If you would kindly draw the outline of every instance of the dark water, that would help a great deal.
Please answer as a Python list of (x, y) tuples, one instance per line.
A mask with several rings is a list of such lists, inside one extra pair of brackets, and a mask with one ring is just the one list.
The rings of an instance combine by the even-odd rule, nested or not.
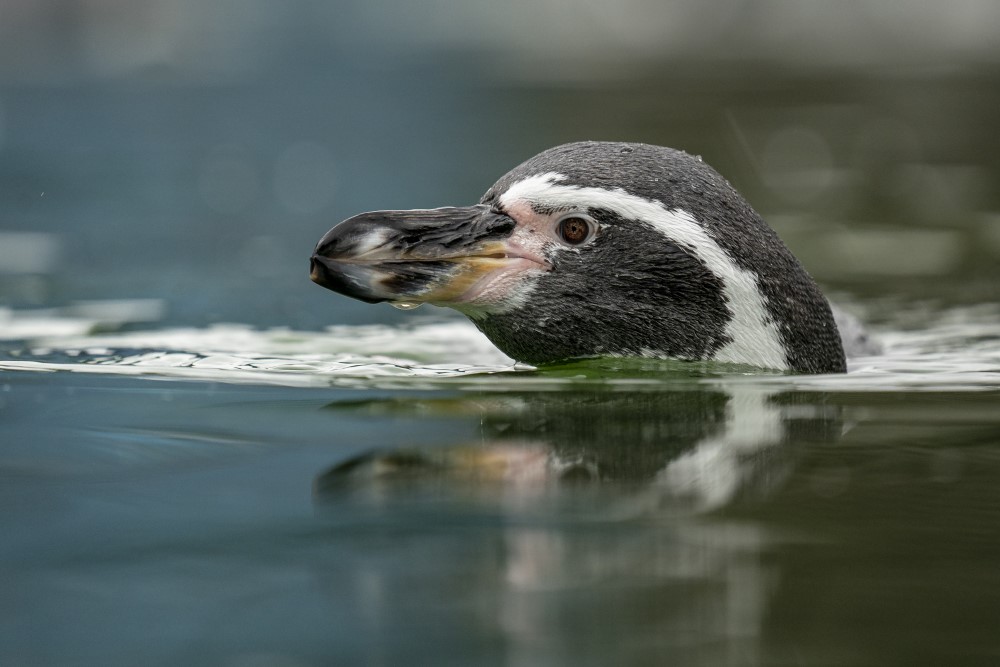
[[(1000, 70), (985, 3), (928, 23), (927, 6), (896, 17), (886, 8), (821, 28), (759, 3), (742, 3), (739, 16), (695, 8), (662, 24), (672, 38), (644, 41), (642, 25), (556, 12), (566, 29), (527, 39), (539, 17), (504, 24), (499, 15), (467, 32), (443, 5), (430, 13), (458, 32), (438, 46), (430, 18), (402, 12), (393, 32), (360, 3), (248, 3), (238, 11), (219, 3), (97, 5), (15, 1), (0, 22), (0, 665), (609, 665), (1000, 665), (1000, 189)], [(517, 368), (469, 328), (439, 312), (404, 313), (348, 300), (308, 284), (306, 258), (330, 225), (361, 210), (470, 204), (503, 172), (544, 147), (578, 139), (621, 139), (671, 145), (702, 155), (749, 197), (834, 299), (862, 316), (886, 347), (885, 354), (854, 360), (846, 377), (791, 377), (682, 364), (612, 361), (540, 370)], [(851, 36), (863, 28), (882, 38), (867, 52)], [(905, 34), (927, 48), (902, 49)]]
[(841, 392), (778, 390), (751, 381), (705, 384), (690, 378), (638, 390), (594, 386), (534, 391), (396, 391), (274, 387), (73, 375), (5, 374), (2, 514), (4, 590), (0, 640), (6, 664), (649, 664), (990, 664), (997, 658), (996, 623), (1000, 607), (997, 477), (1000, 472), (1000, 393), (914, 391)]

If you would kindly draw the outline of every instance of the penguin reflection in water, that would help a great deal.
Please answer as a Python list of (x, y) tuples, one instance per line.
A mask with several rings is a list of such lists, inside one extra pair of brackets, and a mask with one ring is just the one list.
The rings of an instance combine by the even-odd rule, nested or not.
[(497, 347), (516, 360), (536, 365), (592, 357), (639, 357), (723, 362), (796, 373), (844, 373), (844, 347), (828, 302), (810, 276), (774, 232), (728, 182), (698, 158), (673, 149), (634, 143), (582, 142), (558, 146), (533, 157), (500, 178), (474, 206), (364, 213), (338, 224), (320, 240), (311, 259), (311, 278), (324, 287), (371, 303), (386, 301), (406, 307), (426, 303), (454, 308), (468, 316)]
[[(771, 521), (745, 520), (765, 500), (778, 500), (789, 482), (814, 469), (810, 450), (824, 452), (843, 427), (821, 392), (782, 392), (762, 384), (738, 382), (680, 387), (671, 383), (656, 391), (562, 389), (558, 391), (460, 393), (448, 398), (407, 393), (330, 403), (331, 423), (341, 424), (345, 416), (367, 415), (417, 424), (426, 419), (451, 422), (458, 445), (440, 441), (399, 451), (376, 450), (341, 462), (315, 477), (313, 489), (317, 515), (323, 519), (321, 590), (365, 612), (344, 617), (358, 624), (355, 634), (415, 639), (387, 661), (404, 663), (427, 650), (429, 635), (441, 650), (481, 649), (486, 637), (501, 637), (503, 653), (517, 663), (556, 656), (559, 664), (621, 664), (674, 662), (707, 664), (758, 663), (766, 631), (786, 608), (781, 587), (785, 572), (773, 545), (793, 538)], [(450, 662), (472, 664), (476, 659), (460, 653)], [(636, 641), (614, 641), (625, 633)]]
[(366, 452), (331, 467), (315, 479), (317, 499), (341, 500), (346, 492), (358, 500), (397, 498), (403, 506), (416, 490), (431, 491), (445, 497), (477, 498), (490, 505), (499, 500), (530, 505), (539, 497), (577, 499), (572, 493), (560, 497), (559, 492), (608, 482), (616, 491), (615, 511), (641, 497), (658, 507), (717, 509), (742, 496), (762, 497), (779, 489), (791, 472), (801, 445), (836, 442), (845, 428), (839, 411), (823, 393), (779, 391), (772, 387), (736, 383), (645, 391), (567, 390), (544, 392), (466, 395), (456, 398), (401, 397), (332, 404), (327, 408), (339, 413), (370, 412), (384, 417), (465, 420), (480, 433), (474, 442)]

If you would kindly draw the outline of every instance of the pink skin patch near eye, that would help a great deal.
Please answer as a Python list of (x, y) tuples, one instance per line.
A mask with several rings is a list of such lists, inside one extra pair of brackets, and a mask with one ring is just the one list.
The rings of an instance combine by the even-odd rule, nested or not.
[(539, 214), (526, 201), (517, 201), (507, 207), (505, 213), (516, 222), (516, 227), (509, 237), (502, 242), (505, 259), (494, 269), (483, 275), (450, 305), (473, 317), (478, 313), (500, 312), (521, 305), (534, 288), (536, 278), (552, 268), (548, 258), (552, 248), (558, 241), (554, 231), (554, 215)]

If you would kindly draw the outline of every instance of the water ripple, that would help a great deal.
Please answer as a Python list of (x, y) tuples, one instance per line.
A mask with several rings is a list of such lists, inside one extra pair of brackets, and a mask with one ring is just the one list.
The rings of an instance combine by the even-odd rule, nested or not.
[[(218, 325), (206, 328), (168, 328), (126, 332), (96, 333), (110, 324), (84, 326), (83, 318), (67, 312), (3, 313), (6, 332), (21, 332), (21, 338), (0, 349), (0, 370), (94, 373), (290, 386), (350, 386), (359, 387), (551, 390), (583, 383), (632, 389), (655, 388), (676, 382), (748, 382), (821, 391), (962, 390), (1000, 389), (1000, 306), (981, 306), (940, 311), (901, 311), (896, 321), (877, 334), (885, 346), (884, 354), (850, 360), (850, 373), (836, 376), (788, 376), (715, 365), (641, 360), (607, 359), (580, 362), (538, 370), (513, 363), (465, 320), (425, 321), (407, 326), (334, 326), (320, 333), (281, 329), (259, 330), (240, 325)], [(90, 311), (117, 312), (107, 304)], [(118, 323), (129, 320), (118, 312)]]

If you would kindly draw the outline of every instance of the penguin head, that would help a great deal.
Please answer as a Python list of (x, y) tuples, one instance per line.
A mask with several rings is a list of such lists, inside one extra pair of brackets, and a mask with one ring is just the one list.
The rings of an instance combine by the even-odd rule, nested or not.
[(327, 288), (368, 302), (427, 303), (451, 307), (467, 315), (503, 352), (520, 361), (537, 364), (597, 356), (635, 356), (728, 362), (795, 372), (843, 372), (844, 354), (828, 303), (812, 279), (768, 225), (720, 175), (696, 157), (674, 149), (634, 143), (582, 142), (558, 146), (538, 154), (501, 177), (474, 206), (364, 213), (338, 224), (321, 239), (312, 256), (312, 280)]

